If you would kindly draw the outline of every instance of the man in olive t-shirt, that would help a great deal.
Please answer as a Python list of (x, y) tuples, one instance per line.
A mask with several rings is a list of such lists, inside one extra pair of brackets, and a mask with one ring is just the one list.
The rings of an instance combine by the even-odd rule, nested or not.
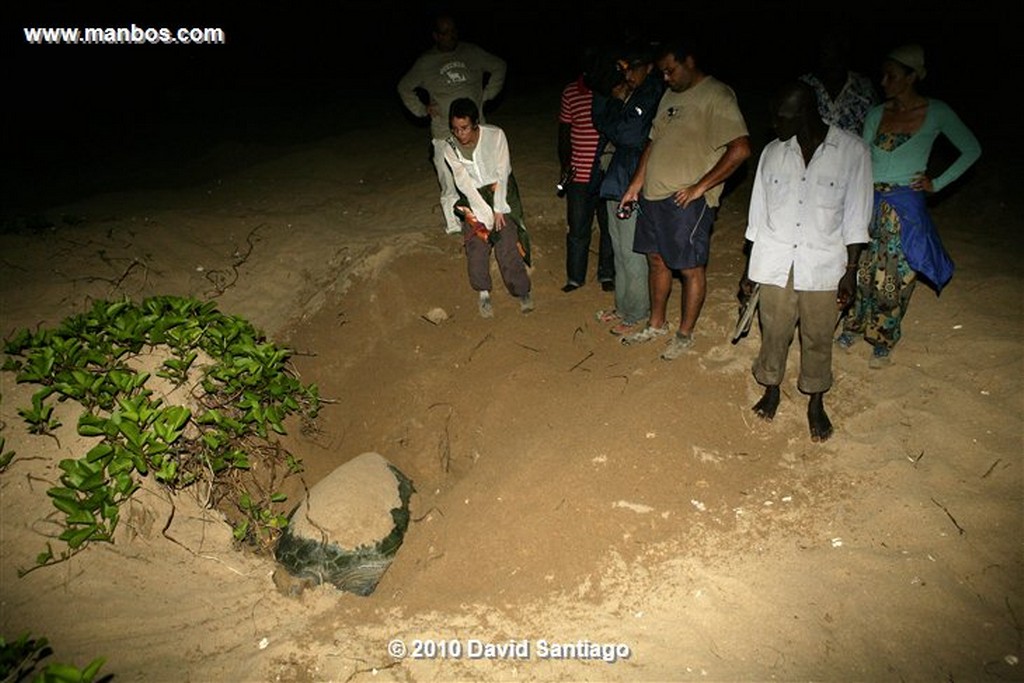
[(722, 184), (751, 154), (748, 132), (733, 90), (699, 68), (692, 44), (685, 41), (663, 45), (655, 64), (669, 86), (660, 101), (648, 141), (637, 169), (620, 205), (639, 199), (640, 209), (633, 249), (648, 256), (651, 315), (645, 330), (622, 338), (623, 345), (642, 343), (668, 335), (667, 302), (672, 289), (673, 271), (679, 271), (683, 281), (680, 324), (661, 356), (664, 360), (673, 360), (692, 346), (694, 328), (706, 296), (706, 268), (711, 227), (722, 190)]

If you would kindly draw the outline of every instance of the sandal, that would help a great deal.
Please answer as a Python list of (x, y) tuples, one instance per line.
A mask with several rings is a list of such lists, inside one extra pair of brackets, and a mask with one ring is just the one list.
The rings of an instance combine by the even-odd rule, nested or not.
[(622, 337), (619, 341), (624, 345), (632, 345), (645, 343), (666, 335), (669, 333), (669, 327), (667, 322), (663, 326), (658, 328), (649, 326), (638, 332)]
[(614, 323), (622, 320), (621, 315), (614, 309), (610, 309), (606, 310), (600, 310), (596, 312), (595, 316), (598, 321), (604, 323)]
[(660, 356), (664, 360), (671, 361), (676, 359), (685, 353), (694, 345), (693, 335), (685, 335), (677, 331), (671, 340), (670, 339), (664, 351)]
[(855, 336), (850, 332), (844, 331), (835, 339), (835, 344), (843, 349), (849, 350), (854, 345), (857, 340)]
[(610, 334), (621, 337), (630, 333), (636, 328), (638, 322), (628, 322), (624, 320), (621, 320), (609, 330)]
[(869, 361), (869, 368), (876, 369), (881, 369), (890, 365), (891, 363), (890, 349), (879, 345), (874, 347), (871, 358)]

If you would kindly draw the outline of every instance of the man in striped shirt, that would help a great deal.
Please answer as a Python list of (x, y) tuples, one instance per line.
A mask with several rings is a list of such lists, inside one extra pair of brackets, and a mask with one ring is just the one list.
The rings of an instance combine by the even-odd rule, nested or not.
[(593, 92), (585, 81), (585, 74), (566, 86), (561, 94), (558, 149), (563, 178), (570, 178), (564, 190), (567, 206), (566, 268), (567, 280), (562, 290), (569, 293), (582, 286), (586, 279), (593, 220), (596, 213), (600, 234), (597, 277), (605, 291), (614, 290), (614, 262), (606, 212), (597, 210), (601, 204), (597, 191), (600, 178), (594, 177), (595, 161), (600, 135), (593, 125), (591, 115)]

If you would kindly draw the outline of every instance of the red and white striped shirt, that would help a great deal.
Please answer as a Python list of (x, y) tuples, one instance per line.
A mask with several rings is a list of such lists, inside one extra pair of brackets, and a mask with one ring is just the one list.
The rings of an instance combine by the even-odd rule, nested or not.
[(559, 123), (570, 124), (571, 163), (576, 169), (572, 182), (585, 183), (589, 182), (599, 142), (600, 134), (593, 126), (591, 113), (593, 93), (584, 83), (582, 77), (566, 86), (562, 92), (559, 119)]

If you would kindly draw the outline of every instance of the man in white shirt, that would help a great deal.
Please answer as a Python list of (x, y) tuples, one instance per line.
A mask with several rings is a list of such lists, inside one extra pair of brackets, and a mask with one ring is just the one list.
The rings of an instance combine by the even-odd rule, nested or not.
[(832, 385), (832, 336), (840, 312), (853, 300), (859, 253), (867, 242), (873, 192), (870, 157), (867, 146), (857, 137), (820, 120), (814, 90), (804, 83), (791, 83), (776, 96), (773, 123), (779, 138), (769, 143), (762, 152), (752, 189), (746, 237), (752, 244), (746, 272), (741, 280), (741, 295), (749, 296), (757, 282), (760, 286), (761, 349), (752, 369), (755, 379), (767, 389), (752, 410), (765, 421), (774, 419), (780, 400), (780, 386), (795, 328), (799, 321), (801, 354), (799, 390), (810, 395), (807, 414), (812, 441), (819, 442), (829, 439), (834, 429), (823, 406), (823, 395)]

